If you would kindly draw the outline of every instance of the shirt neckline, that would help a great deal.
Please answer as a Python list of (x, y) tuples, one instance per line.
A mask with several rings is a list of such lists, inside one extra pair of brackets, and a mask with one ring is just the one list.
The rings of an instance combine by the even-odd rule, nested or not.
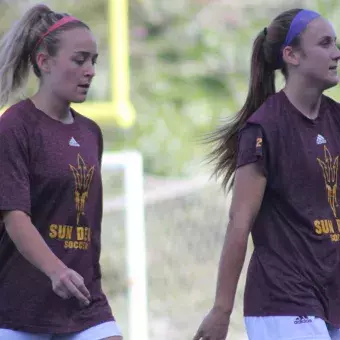
[(29, 107), (33, 109), (43, 120), (51, 124), (52, 124), (64, 127), (74, 127), (78, 121), (78, 115), (70, 106), (70, 110), (73, 117), (73, 122), (71, 123), (64, 123), (58, 120), (53, 118), (47, 114), (43, 111), (37, 108), (33, 102), (30, 98), (28, 98), (25, 100)]
[(319, 123), (323, 118), (328, 108), (326, 104), (325, 97), (323, 94), (321, 97), (321, 101), (318, 115), (315, 119), (310, 118), (305, 115), (291, 103), (291, 102), (284, 91), (285, 90), (280, 90), (279, 94), (282, 99), (284, 103), (286, 108), (288, 109), (289, 113), (292, 113), (300, 117), (302, 120), (311, 125), (315, 125)]

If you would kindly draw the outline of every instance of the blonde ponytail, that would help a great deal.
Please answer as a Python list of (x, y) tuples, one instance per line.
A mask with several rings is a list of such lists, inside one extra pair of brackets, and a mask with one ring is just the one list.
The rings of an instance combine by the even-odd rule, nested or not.
[[(62, 14), (54, 12), (48, 7), (44, 5), (36, 5), (27, 11), (20, 20), (15, 23), (7, 33), (5, 33), (0, 42), (0, 109), (7, 104), (11, 96), (18, 92), (27, 82), (30, 70), (32, 65), (35, 75), (39, 78), (41, 74), (36, 62), (36, 55), (40, 48), (33, 50), (42, 35), (56, 22), (69, 14)], [(76, 26), (84, 26), (88, 28), (88, 26), (81, 22), (67, 24), (66, 26), (48, 35), (44, 40), (43, 46), (50, 55), (55, 55), (57, 51), (59, 42), (58, 35), (60, 32)]]

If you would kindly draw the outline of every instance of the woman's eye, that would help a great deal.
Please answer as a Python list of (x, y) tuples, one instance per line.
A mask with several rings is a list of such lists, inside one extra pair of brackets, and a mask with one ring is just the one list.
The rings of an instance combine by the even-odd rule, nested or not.
[(76, 64), (81, 65), (84, 63), (84, 60), (80, 60), (76, 59), (77, 60), (74, 60)]

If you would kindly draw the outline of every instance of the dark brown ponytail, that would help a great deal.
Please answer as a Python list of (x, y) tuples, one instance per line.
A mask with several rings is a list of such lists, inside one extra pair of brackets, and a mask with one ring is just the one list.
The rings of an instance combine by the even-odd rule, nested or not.
[[(279, 63), (280, 53), (280, 49), (283, 44), (291, 23), (293, 19), (301, 9), (294, 9), (283, 13), (273, 20), (270, 26), (259, 33), (254, 42), (252, 52), (249, 87), (246, 100), (240, 111), (230, 120), (206, 137), (206, 141), (214, 145), (213, 149), (209, 156), (209, 161), (214, 164), (213, 176), (218, 178), (222, 177), (222, 187), (227, 190), (228, 184), (233, 185), (233, 176), (236, 169), (238, 135), (240, 130), (252, 114), (265, 102), (267, 98), (275, 93), (275, 70), (280, 69), (286, 77), (285, 66)], [(296, 45), (300, 41), (298, 36), (292, 44)]]

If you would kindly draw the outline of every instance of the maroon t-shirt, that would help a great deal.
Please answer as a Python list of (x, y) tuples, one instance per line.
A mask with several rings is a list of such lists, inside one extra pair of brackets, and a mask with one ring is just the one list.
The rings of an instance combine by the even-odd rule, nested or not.
[(271, 97), (254, 113), (240, 133), (237, 167), (253, 162), (258, 163), (267, 179), (267, 185), (261, 207), (251, 232), (255, 247), (249, 266), (245, 291), (244, 308), (245, 316), (254, 316), (307, 315), (319, 317), (340, 328), (340, 211), (339, 206), (340, 194), (338, 189), (339, 175), (340, 135), (340, 105), (323, 95), (319, 116), (314, 120), (308, 119), (291, 104), (284, 92), (281, 91)]
[(103, 146), (102, 135), (98, 126), (92, 121), (73, 111), (75, 121), (71, 124), (64, 124), (51, 118), (36, 108), (30, 99), (22, 101), (8, 109), (0, 118), (0, 210), (20, 210), (30, 214), (33, 223), (52, 251), (68, 266), (83, 276), (92, 298), (89, 306), (81, 307), (77, 299), (63, 300), (53, 292), (50, 279), (32, 265), (19, 253), (2, 225), (0, 229), (0, 328), (8, 328), (40, 333), (66, 333), (79, 331), (106, 321), (114, 320), (110, 307), (101, 287), (101, 275), (100, 264), (102, 204), (101, 161)]

